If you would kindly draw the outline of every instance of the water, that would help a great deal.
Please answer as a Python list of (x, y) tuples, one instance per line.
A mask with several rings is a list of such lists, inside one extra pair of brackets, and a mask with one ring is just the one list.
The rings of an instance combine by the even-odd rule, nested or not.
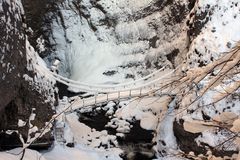
[[(156, 158), (155, 155), (155, 151), (153, 150), (154, 142), (152, 142), (153, 138), (154, 138), (153, 131), (148, 131), (140, 127), (140, 122), (135, 120), (131, 121), (133, 122), (130, 122), (132, 126), (129, 133), (126, 133), (124, 137), (122, 138), (118, 137), (117, 140), (120, 148), (124, 151), (124, 155), (121, 157), (125, 160), (148, 160)], [(92, 128), (96, 129), (98, 131), (107, 130), (108, 134), (115, 135), (116, 135), (117, 131), (116, 130), (112, 128), (106, 127), (104, 126), (112, 119), (106, 116), (105, 117), (106, 111), (102, 110), (103, 109), (99, 110), (94, 109), (92, 112), (79, 113), (79, 120), (80, 122), (85, 124)], [(116, 112), (116, 107), (115, 110)]]

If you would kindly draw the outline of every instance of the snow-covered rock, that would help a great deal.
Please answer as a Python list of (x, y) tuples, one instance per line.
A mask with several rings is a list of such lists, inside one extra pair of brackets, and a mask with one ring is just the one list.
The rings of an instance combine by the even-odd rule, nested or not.
[[(55, 102), (55, 96), (54, 81), (44, 75), (36, 70), (36, 65), (42, 65), (42, 62), (38, 57), (34, 50), (29, 43), (26, 34), (26, 25), (24, 22), (24, 10), (20, 0), (9, 1), (7, 0), (2, 0), (0, 3), (0, 34), (1, 38), (0, 45), (0, 113), (1, 111), (0, 125), (1, 139), (6, 140), (1, 142), (1, 149), (4, 149), (4, 146), (13, 145), (22, 145), (18, 137), (20, 136), (22, 140), (28, 141), (37, 135), (39, 135), (39, 132), (51, 118), (53, 114), (53, 106)], [(47, 134), (43, 139), (50, 142), (51, 137), (50, 130), (46, 130)], [(8, 135), (3, 135), (6, 130), (15, 131)]]

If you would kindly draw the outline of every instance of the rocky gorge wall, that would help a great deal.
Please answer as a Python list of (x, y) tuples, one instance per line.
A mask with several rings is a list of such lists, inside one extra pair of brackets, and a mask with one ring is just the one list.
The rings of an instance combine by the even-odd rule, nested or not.
[[(33, 53), (27, 39), (26, 30), (26, 21), (24, 15), (24, 10), (20, 1), (8, 1), (2, 0), (0, 3), (0, 34), (1, 38), (0, 45), (0, 119), (0, 149), (3, 149), (12, 145), (22, 145), (17, 135), (22, 135), (25, 142), (36, 134), (41, 132), (41, 128), (45, 127), (45, 122), (49, 121), (54, 113), (53, 108), (55, 102), (54, 83), (50, 81), (47, 77), (42, 76), (34, 70), (35, 63)], [(51, 131), (42, 138), (50, 142), (51, 136)], [(34, 131), (30, 130), (35, 127), (38, 129)]]
[[(172, 68), (178, 64), (189, 44), (187, 33), (186, 18), (191, 9), (193, 2), (183, 1), (174, 1), (154, 0), (142, 2), (122, 0), (120, 1), (80, 1), (73, 0), (69, 1), (62, 1), (56, 2), (57, 10), (47, 15), (53, 15), (50, 30), (48, 41), (52, 47), (52, 51), (45, 59), (49, 66), (56, 59), (60, 60), (59, 72), (63, 75), (75, 80), (84, 81), (88, 83), (103, 83), (107, 81), (113, 83), (118, 83), (132, 79), (136, 79), (141, 77), (158, 68), (165, 66)], [(182, 54), (176, 59), (178, 52)], [(87, 66), (83, 69), (80, 65)]]

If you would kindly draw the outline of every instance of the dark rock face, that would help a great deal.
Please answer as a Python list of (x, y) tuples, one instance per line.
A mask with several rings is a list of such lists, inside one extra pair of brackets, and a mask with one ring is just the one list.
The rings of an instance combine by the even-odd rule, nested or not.
[[(201, 33), (202, 29), (205, 25), (210, 19), (210, 15), (211, 16), (214, 9), (215, 8), (210, 8), (210, 6), (208, 6), (204, 11), (198, 12), (200, 11), (195, 10), (191, 13), (189, 18), (191, 19), (191, 18), (193, 19), (191, 23), (188, 21), (187, 20), (187, 24), (189, 28), (188, 33), (188, 35), (191, 41), (192, 40), (195, 38)], [(196, 1), (195, 3), (197, 3)]]
[(0, 143), (1, 145), (0, 150), (5, 150), (12, 149), (14, 147), (20, 147), (21, 141), (20, 142), (19, 135), (15, 132), (14, 132), (10, 135), (6, 134), (2, 132), (0, 134)]
[[(27, 69), (27, 65), (31, 64), (31, 60), (27, 61), (26, 41), (27, 41), (25, 34), (25, 27), (23, 15), (23, 9), (21, 3), (18, 1), (10, 1), (10, 2), (3, 0), (0, 4), (0, 34), (1, 38), (0, 45), (0, 115), (0, 125), (1, 139), (3, 139), (5, 131), (10, 130), (18, 130), (25, 140), (27, 139), (28, 135), (28, 131), (30, 127), (29, 118), (31, 114), (36, 114), (35, 119), (31, 121), (31, 124), (38, 127), (39, 129), (45, 127), (45, 122), (49, 121), (53, 114), (52, 105), (55, 97), (51, 97), (52, 102), (45, 102), (46, 99), (52, 91), (49, 87), (49, 90), (43, 89), (40, 83), (35, 83), (34, 77), (36, 73)], [(26, 122), (26, 126), (19, 127), (18, 124), (19, 120), (22, 120)], [(32, 82), (24, 80), (24, 75), (28, 75), (28, 76), (33, 78)], [(49, 133), (42, 139), (46, 139), (50, 140), (51, 138)], [(19, 140), (16, 139), (15, 143), (19, 145)], [(0, 143), (0, 150), (1, 146), (5, 143)]]
[[(29, 36), (29, 40), (30, 42), (38, 52), (41, 57), (43, 57), (47, 56), (47, 55), (51, 49), (50, 42), (49, 44), (48, 37), (51, 31), (49, 28), (51, 27), (51, 19), (56, 15), (52, 14), (48, 14), (51, 12), (52, 13), (57, 10), (56, 9), (56, 0), (22, 0), (23, 7), (25, 11), (26, 22), (29, 28), (30, 27), (31, 28), (33, 32), (32, 33), (27, 36)], [(45, 42), (44, 44), (46, 48), (45, 47), (46, 51), (42, 51), (38, 49), (37, 39), (39, 38), (43, 38)]]
[[(11, 12), (11, 9), (16, 5), (15, 3), (9, 4), (3, 1), (1, 5), (2, 9), (0, 13), (1, 18), (0, 29), (1, 40), (0, 43), (0, 51), (1, 49), (0, 56), (1, 61), (0, 72), (0, 91), (1, 95), (0, 102), (0, 110), (2, 111), (6, 105), (10, 103), (14, 99), (18, 93), (18, 90), (15, 88), (20, 88), (20, 81), (16, 81), (19, 80), (18, 73), (23, 73), (25, 68), (23, 63), (26, 63), (26, 58), (24, 54), (25, 48), (25, 41), (24, 32), (22, 24), (21, 14), (22, 14), (19, 7)], [(19, 19), (16, 19), (15, 15), (19, 15)], [(10, 22), (6, 23), (7, 20), (10, 20)], [(13, 81), (16, 84), (12, 84)], [(14, 66), (17, 64), (17, 67)]]
[(201, 134), (195, 134), (185, 131), (183, 127), (183, 120), (180, 120), (180, 122), (174, 121), (173, 127), (174, 133), (175, 136), (180, 149), (184, 152), (187, 153), (191, 152), (192, 151), (197, 155), (202, 153), (205, 154), (207, 152), (205, 148), (203, 148), (199, 147), (195, 141), (195, 137), (196, 138)]

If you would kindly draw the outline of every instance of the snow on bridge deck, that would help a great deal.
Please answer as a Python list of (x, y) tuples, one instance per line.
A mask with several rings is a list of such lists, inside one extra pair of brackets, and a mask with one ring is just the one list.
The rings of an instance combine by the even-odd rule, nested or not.
[(73, 103), (68, 107), (65, 110), (67, 113), (72, 112), (83, 107), (100, 104), (106, 102), (123, 99), (139, 97), (147, 96), (153, 93), (153, 90), (149, 88), (144, 89), (134, 90), (114, 92), (113, 93), (99, 94), (92, 97), (87, 98), (83, 98), (77, 97)]

